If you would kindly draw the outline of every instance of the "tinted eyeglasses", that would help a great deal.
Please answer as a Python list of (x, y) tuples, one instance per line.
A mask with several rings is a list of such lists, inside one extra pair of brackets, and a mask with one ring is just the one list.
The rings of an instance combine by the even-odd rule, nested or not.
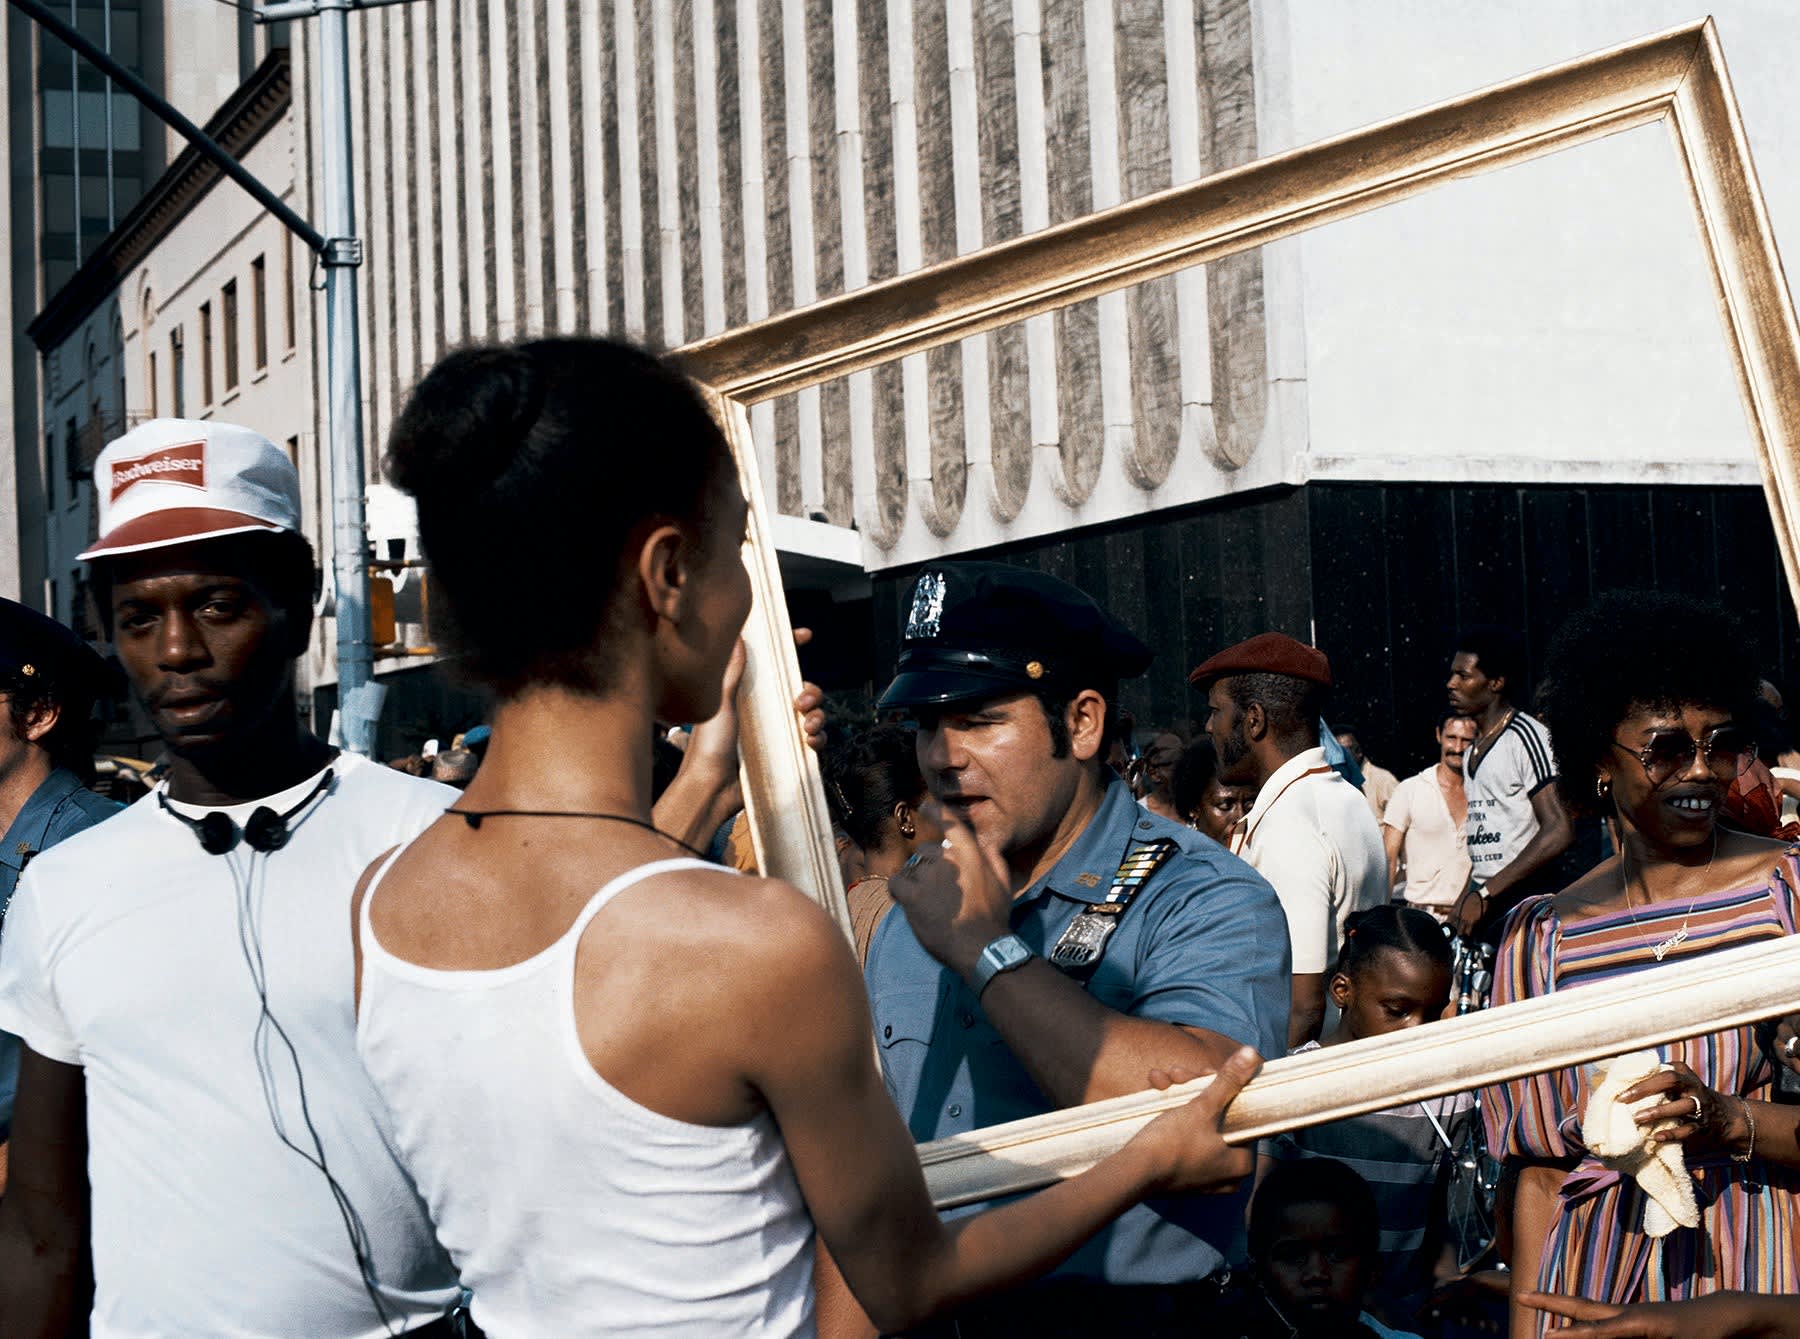
[(1684, 731), (1656, 732), (1641, 749), (1630, 749), (1614, 740), (1612, 746), (1638, 758), (1653, 786), (1660, 787), (1690, 769), (1696, 757), (1704, 750), (1706, 765), (1716, 776), (1726, 779), (1736, 778), (1756, 756), (1756, 744), (1752, 732), (1742, 725), (1726, 724), (1709, 731), (1704, 740), (1698, 740)]

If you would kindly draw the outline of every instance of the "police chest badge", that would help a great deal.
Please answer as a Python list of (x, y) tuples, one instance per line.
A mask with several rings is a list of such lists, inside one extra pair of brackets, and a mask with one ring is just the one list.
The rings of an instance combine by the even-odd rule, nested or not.
[(1139, 845), (1122, 863), (1105, 899), (1088, 905), (1069, 924), (1048, 955), (1051, 964), (1078, 980), (1086, 980), (1099, 964), (1109, 940), (1116, 930), (1131, 901), (1160, 866), (1179, 849), (1172, 839), (1163, 838)]
[(905, 640), (933, 639), (938, 636), (943, 609), (945, 590), (945, 577), (940, 571), (928, 571), (920, 575), (915, 585), (907, 622), (903, 635)]
[(1118, 925), (1125, 904), (1098, 903), (1090, 905), (1076, 916), (1053, 947), (1049, 956), (1051, 963), (1063, 971), (1078, 975), (1087, 975), (1098, 964), (1108, 940)]

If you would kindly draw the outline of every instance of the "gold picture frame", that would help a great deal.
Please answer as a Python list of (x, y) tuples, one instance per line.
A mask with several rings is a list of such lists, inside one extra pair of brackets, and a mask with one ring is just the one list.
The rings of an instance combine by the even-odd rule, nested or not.
[[(750, 663), (740, 701), (744, 746), (744, 790), (759, 867), (800, 887), (849, 927), (817, 763), (795, 727), (792, 701), (801, 681), (747, 416), (748, 406), (1399, 201), (1458, 178), (1496, 170), (1660, 120), (1667, 127), (1683, 169), (1731, 353), (1790, 591), (1800, 598), (1800, 333), (1714, 24), (1708, 19), (1574, 60), (684, 346), (674, 355), (703, 388), (731, 440), (751, 507), (749, 563), (757, 598), (745, 633)], [(1046, 1181), (1084, 1167), (1171, 1099), (1149, 1092), (921, 1147), (939, 1202), (959, 1202)], [(1402, 1036), (1363, 1043), (1355, 1101), (1317, 1085), (1283, 1108), (1291, 1125), (1336, 1117), (1437, 1091), (1454, 1090), (1517, 1075), (1491, 1046), (1448, 1076), (1441, 1057)], [(1547, 1041), (1534, 1049), (1545, 1069), (1646, 1043), (1642, 1003), (1533, 1014)], [(1745, 966), (1768, 990), (1769, 1013), (1800, 1006), (1800, 992), (1779, 982), (1778, 968)], [(1722, 1006), (1697, 996), (1683, 1020), (1689, 1035), (1723, 1024)], [(1514, 1035), (1527, 1020), (1504, 1017), (1527, 1003), (1489, 1014), (1491, 1035)]]

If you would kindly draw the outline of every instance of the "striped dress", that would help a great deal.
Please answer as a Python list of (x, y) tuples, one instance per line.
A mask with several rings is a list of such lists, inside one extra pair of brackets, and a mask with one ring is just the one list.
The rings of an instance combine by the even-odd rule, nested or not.
[[(1678, 1228), (1658, 1243), (1642, 1233), (1645, 1198), (1636, 1184), (1584, 1156), (1579, 1127), (1587, 1096), (1586, 1074), (1566, 1069), (1484, 1089), (1480, 1097), (1490, 1148), (1498, 1158), (1580, 1160), (1560, 1187), (1560, 1204), (1545, 1242), (1536, 1286), (1546, 1292), (1573, 1294), (1615, 1303), (1682, 1299), (1729, 1288), (1776, 1294), (1800, 1291), (1800, 1174), (1756, 1159), (1740, 1164), (1723, 1152), (1688, 1158), (1703, 1216), (1699, 1229)], [(1681, 963), (1727, 947), (1795, 933), (1800, 848), (1789, 848), (1765, 882), (1704, 896), (1693, 904), (1615, 913), (1564, 923), (1549, 897), (1528, 900), (1512, 912), (1495, 964), (1493, 1003), (1499, 1004), (1644, 970), (1678, 971)], [(1768, 1096), (1773, 1074), (1747, 1026), (1658, 1048), (1664, 1061), (1683, 1061), (1714, 1090), (1760, 1100)], [(1657, 963), (1653, 949), (1675, 934), (1685, 919), (1688, 937)]]

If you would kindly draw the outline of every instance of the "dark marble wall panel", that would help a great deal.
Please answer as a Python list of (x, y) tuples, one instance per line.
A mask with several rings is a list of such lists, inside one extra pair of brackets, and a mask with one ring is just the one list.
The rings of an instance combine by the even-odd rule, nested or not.
[[(1044, 63), (1050, 224), (1055, 225), (1093, 212), (1083, 8), (1080, 0), (1044, 0), (1042, 46)], [(1091, 300), (1060, 309), (1055, 315), (1059, 448), (1064, 487), (1071, 503), (1086, 499), (1098, 477), (1104, 450), (1097, 304)]]
[[(1394, 756), (1410, 758), (1430, 751), (1436, 713), (1444, 701), (1451, 640), (1460, 611), (1454, 500), (1451, 490), (1431, 485), (1368, 487), (1372, 491), (1385, 494), (1385, 512), (1380, 530), (1358, 541), (1383, 550), (1386, 566), (1387, 609), (1384, 621), (1388, 699), (1392, 704), (1390, 739), (1380, 744), (1365, 739), (1365, 748), (1392, 771)], [(1340, 640), (1354, 635), (1363, 605), (1328, 588), (1316, 605), (1321, 637)], [(1382, 688), (1378, 680), (1359, 686), (1348, 683), (1339, 695), (1341, 715), (1367, 730), (1383, 728), (1368, 715)], [(1355, 486), (1332, 485), (1333, 495)]]
[(734, 0), (715, 0), (714, 16), (718, 66), (717, 88), (723, 285), (726, 326), (731, 329), (748, 322), (745, 284), (742, 131), (743, 119), (739, 70), (739, 46)]
[[(1119, 151), (1123, 197), (1130, 200), (1167, 188), (1171, 183), (1167, 49), (1163, 23), (1163, 0), (1119, 0), (1115, 7), (1115, 73), (1119, 96)], [(1128, 344), (1133, 402), (1134, 445), (1124, 464), (1138, 487), (1153, 488), (1165, 481), (1178, 453), (1182, 420), (1175, 278), (1167, 277), (1136, 285), (1127, 292)]]
[(701, 248), (697, 93), (694, 77), (692, 5), (680, 4), (673, 7), (673, 89), (677, 179), (680, 224), (679, 231), (683, 302), (684, 340), (698, 339), (705, 334), (704, 287)]
[(1589, 491), (1587, 502), (1586, 548), (1595, 590), (1641, 588), (1654, 581), (1654, 567), (1649, 548), (1651, 532), (1651, 499), (1649, 489), (1623, 487)]
[[(979, 0), (975, 7), (975, 52), (984, 246), (1015, 238), (1022, 232), (1019, 165), (1019, 139), (1011, 0)], [(1032, 472), (1029, 370), (1024, 323), (1016, 323), (989, 334), (990, 455), (995, 508), (1005, 519), (1016, 516), (1026, 500)]]
[[(1121, 697), (1142, 728), (1204, 717), (1204, 703), (1185, 683), (1191, 667), (1236, 640), (1270, 628), (1318, 642), (1335, 668), (1332, 719), (1356, 723), (1370, 756), (1404, 777), (1436, 757), (1430, 737), (1458, 627), (1474, 621), (1509, 621), (1524, 632), (1533, 674), (1540, 669), (1550, 635), (1595, 592), (1617, 585), (1644, 587), (1650, 579), (1639, 527), (1654, 513), (1683, 518), (1690, 557), (1719, 578), (1705, 593), (1736, 610), (1770, 673), (1800, 693), (1800, 640), (1761, 491), (1754, 488), (1574, 488), (1459, 485), (1314, 484), (1196, 506), (970, 555), (1019, 563), (1078, 583), (1136, 628), (1158, 654), (1148, 675), (1123, 687)], [(900, 595), (916, 568), (878, 574), (873, 582), (874, 682), (885, 682), (896, 654)], [(1608, 553), (1624, 536), (1638, 565), (1623, 583), (1600, 576), (1620, 570)]]

